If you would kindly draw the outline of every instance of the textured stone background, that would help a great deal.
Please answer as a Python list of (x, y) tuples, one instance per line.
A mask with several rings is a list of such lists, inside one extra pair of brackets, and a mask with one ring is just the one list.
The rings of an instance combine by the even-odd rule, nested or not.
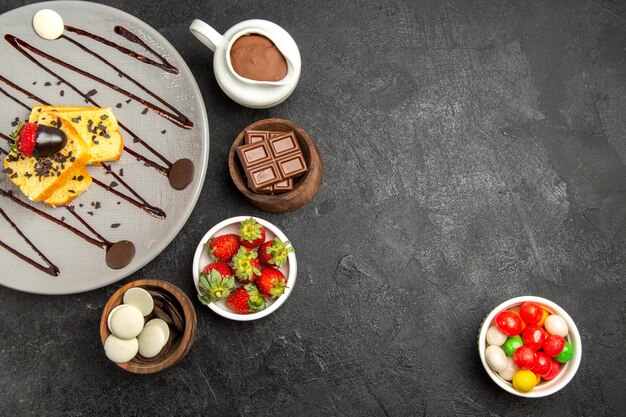
[[(154, 1), (126, 0), (107, 3), (135, 15), (160, 31), (180, 52), (194, 72), (207, 105), (211, 131), (210, 166), (202, 196), (185, 229), (157, 259), (125, 281), (89, 293), (60, 297), (37, 296), (0, 288), (0, 416), (56, 416), (155, 415), (294, 416), (573, 415), (615, 416), (623, 412), (625, 375), (626, 165), (626, 4), (620, 0), (524, 1), (293, 1)], [(169, 280), (193, 295), (190, 267), (195, 246), (208, 229), (223, 218), (242, 214), (259, 215), (279, 225), (293, 241), (299, 256), (299, 281), (289, 301), (271, 317), (251, 324), (225, 321), (197, 303), (199, 329), (193, 349), (179, 365), (152, 377), (126, 374), (106, 360), (97, 334), (101, 309), (111, 292), (127, 281), (149, 276)], [(475, 338), (485, 313), (507, 298), (525, 294), (544, 296), (566, 308), (582, 330), (584, 357), (576, 378), (563, 391), (546, 399), (524, 400), (502, 392), (480, 367)], [(316, 139), (325, 159), (326, 176), (316, 199), (294, 213), (270, 216), (247, 205), (230, 182), (225, 159), (234, 136), (250, 122), (270, 116), (292, 119)], [(246, 18), (265, 18), (283, 25), (299, 43), (304, 69), (298, 89), (286, 103), (266, 111), (245, 110), (220, 92), (212, 73), (212, 56), (186, 29), (199, 16), (221, 31)], [(0, 13), (24, 4), (22, 0), (0, 0)]]

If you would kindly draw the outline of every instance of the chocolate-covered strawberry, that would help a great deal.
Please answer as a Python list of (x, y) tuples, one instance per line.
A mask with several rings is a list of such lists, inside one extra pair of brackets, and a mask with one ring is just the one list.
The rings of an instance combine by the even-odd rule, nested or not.
[(279, 268), (285, 264), (289, 253), (293, 252), (294, 250), (289, 241), (283, 242), (278, 237), (273, 240), (266, 241), (258, 248), (258, 258), (261, 265), (265, 267), (269, 267), (271, 266)]
[(241, 222), (240, 225), (239, 237), (240, 237), (241, 244), (251, 249), (259, 246), (265, 242), (266, 234), (263, 226), (251, 217)]
[[(62, 130), (56, 127), (44, 125), (39, 125), (35, 123), (27, 123), (25, 124), (20, 124), (16, 130), (11, 135), (15, 141), (12, 148), (26, 157), (45, 157), (50, 156), (62, 150), (67, 145), (67, 136)], [(61, 122), (59, 119), (56, 125), (61, 126)]]

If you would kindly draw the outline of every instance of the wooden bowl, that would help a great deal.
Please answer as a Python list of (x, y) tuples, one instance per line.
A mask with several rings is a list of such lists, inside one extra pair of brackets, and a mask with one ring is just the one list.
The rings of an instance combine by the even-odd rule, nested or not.
[[(149, 291), (155, 291), (171, 299), (174, 306), (182, 318), (182, 333), (178, 334), (171, 328), (170, 338), (163, 350), (153, 359), (141, 359), (138, 355), (129, 362), (116, 364), (121, 368), (132, 373), (141, 374), (148, 374), (158, 372), (172, 366), (184, 357), (192, 346), (197, 326), (196, 314), (191, 301), (179, 288), (167, 282), (154, 279), (143, 279), (131, 282), (118, 289), (111, 297), (105, 306), (101, 317), (100, 328), (100, 335), (103, 345), (111, 333), (106, 322), (112, 309), (122, 304), (124, 294), (129, 288), (140, 287)], [(146, 322), (153, 317), (153, 313), (146, 317)]]
[[(228, 160), (230, 175), (235, 185), (249, 203), (266, 212), (279, 213), (287, 212), (300, 208), (313, 198), (320, 186), (323, 176), (323, 162), (319, 151), (315, 143), (306, 132), (293, 122), (282, 119), (272, 118), (258, 121), (245, 128), (234, 141), (231, 147)], [(244, 136), (246, 130), (289, 131), (293, 130), (302, 150), (308, 169), (303, 176), (294, 179), (294, 189), (290, 192), (275, 194), (262, 194), (253, 192), (247, 185), (245, 174), (236, 154), (236, 148), (244, 143)]]

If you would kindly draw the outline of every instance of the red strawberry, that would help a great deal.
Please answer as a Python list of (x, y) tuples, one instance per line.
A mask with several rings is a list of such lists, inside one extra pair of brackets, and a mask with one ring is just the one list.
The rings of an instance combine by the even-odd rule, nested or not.
[[(228, 265), (224, 263), (215, 263), (205, 266), (205, 271), (200, 274), (198, 289), (198, 298), (203, 304), (207, 305), (216, 300), (224, 298), (230, 295), (235, 285), (235, 280), (232, 274), (232, 271)], [(230, 272), (225, 274), (221, 272)]]
[(278, 237), (274, 240), (270, 240), (263, 243), (258, 249), (260, 265), (267, 267), (274, 266), (280, 268), (285, 264), (288, 254), (294, 251), (290, 244), (288, 241), (283, 243)]
[(32, 156), (33, 152), (36, 142), (38, 125), (34, 123), (27, 123), (18, 127), (15, 132), (13, 132), (11, 136), (15, 139), (16, 143), (17, 150), (23, 155), (28, 157)]
[(241, 240), (241, 244), (249, 248), (259, 247), (258, 246), (265, 242), (266, 234), (263, 226), (252, 217), (248, 219), (241, 222), (241, 227), (239, 233)]
[(237, 253), (233, 258), (233, 266), (235, 271), (235, 275), (238, 280), (243, 283), (250, 283), (257, 277), (260, 275), (260, 266), (257, 257), (258, 256), (257, 252), (246, 248), (247, 247), (241, 247)]
[(227, 299), (226, 304), (238, 314), (249, 314), (263, 310), (266, 306), (265, 301), (254, 284), (250, 283), (242, 287), (237, 287)]
[(234, 276), (234, 272), (230, 266), (227, 263), (223, 262), (215, 262), (213, 263), (207, 264), (203, 270), (203, 273), (208, 274), (213, 270), (217, 270), (220, 274), (222, 277), (229, 276)]
[(277, 269), (269, 267), (262, 270), (260, 276), (256, 278), (255, 282), (261, 294), (262, 294), (269, 298), (277, 298), (284, 293), (286, 285), (286, 279), (283, 273)]
[(218, 261), (229, 262), (239, 249), (240, 245), (239, 237), (235, 234), (226, 234), (210, 239), (205, 245), (214, 259)]

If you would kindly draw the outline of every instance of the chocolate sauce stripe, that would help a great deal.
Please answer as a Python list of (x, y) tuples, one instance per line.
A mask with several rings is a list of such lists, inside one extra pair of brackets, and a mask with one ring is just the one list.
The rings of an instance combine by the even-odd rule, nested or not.
[(7, 91), (0, 87), (0, 92), (7, 97), (19, 105), (23, 107), (28, 110), (30, 110), (30, 108), (24, 103), (18, 99), (14, 96), (7, 92)]
[(106, 248), (110, 247), (113, 244), (101, 235), (90, 225), (80, 216), (76, 213), (74, 207), (72, 206), (66, 206), (65, 208), (82, 224), (94, 235), (103, 243), (104, 243)]
[[(167, 176), (168, 172), (168, 168), (164, 167), (130, 148), (125, 145), (125, 148), (130, 154), (144, 162), (145, 165), (153, 168), (162, 174)], [(53, 71), (48, 69), (37, 61), (34, 59), (35, 64), (63, 82), (79, 95), (86, 99), (90, 103), (97, 107), (101, 107), (89, 96), (81, 91), (72, 84), (65, 80)], [(169, 168), (172, 165), (166, 158), (155, 150), (133, 132), (120, 122), (118, 122), (121, 127), (133, 137), (134, 141), (139, 143), (168, 165)], [(35, 95), (11, 82), (11, 81), (0, 75), (0, 81), (1, 81), (24, 94), (29, 98), (39, 101), (42, 104), (49, 105), (48, 103)]]
[(47, 105), (48, 105), (48, 103), (32, 93), (21, 87), (4, 77), (4, 76), (0, 75), (0, 81), (4, 82), (5, 84), (18, 91), (25, 95), (27, 98), (35, 100), (42, 104)]
[(6, 197), (13, 201), (17, 204), (46, 219), (70, 231), (95, 246), (105, 249), (107, 246), (107, 242), (97, 240), (89, 236), (77, 229), (54, 217), (15, 197), (11, 191), (6, 191), (0, 187), (0, 196)]
[(148, 101), (143, 99), (132, 93), (99, 77), (81, 69), (63, 61), (29, 44), (16, 36), (7, 33), (4, 37), (7, 42), (27, 58), (33, 62), (37, 62), (25, 49), (69, 70), (100, 83), (101, 84), (140, 103), (146, 107), (151, 109), (157, 114), (163, 117), (182, 128), (189, 129), (193, 127), (193, 124), (186, 116), (174, 114)]
[(162, 61), (159, 63), (145, 56), (116, 43), (85, 30), (68, 25), (65, 25), (65, 30), (83, 36), (90, 38), (105, 45), (115, 49), (143, 63), (157, 67), (167, 72), (178, 74), (179, 70), (174, 66), (169, 63), (166, 59), (151, 48), (142, 40), (138, 38), (135, 34), (120, 26), (115, 26), (114, 32), (133, 43), (138, 44)]
[(150, 90), (134, 78), (129, 75), (121, 69), (97, 53), (91, 50), (84, 45), (66, 35), (62, 35), (61, 38), (71, 43), (87, 53), (93, 56), (100, 61), (111, 68), (122, 77), (126, 78), (146, 93), (168, 108), (180, 117), (185, 117), (182, 113), (155, 93)]
[(129, 185), (122, 181), (117, 177), (118, 181), (120, 181), (124, 187), (128, 189), (131, 193), (137, 197), (137, 200), (134, 199), (107, 185), (101, 181), (95, 178), (92, 178), (93, 183), (123, 199), (138, 208), (145, 211), (149, 214), (157, 218), (162, 219), (166, 219), (166, 213), (161, 209), (157, 207), (153, 206), (148, 203), (132, 189)]
[(0, 241), (0, 246), (4, 248), (11, 253), (39, 270), (52, 276), (58, 276), (60, 272), (59, 268), (50, 261), (30, 240), (9, 217), (1, 207), (0, 209), (0, 214), (20, 236), (37, 254), (47, 265), (47, 267), (37, 262), (31, 258), (23, 254), (10, 246), (1, 240)]

